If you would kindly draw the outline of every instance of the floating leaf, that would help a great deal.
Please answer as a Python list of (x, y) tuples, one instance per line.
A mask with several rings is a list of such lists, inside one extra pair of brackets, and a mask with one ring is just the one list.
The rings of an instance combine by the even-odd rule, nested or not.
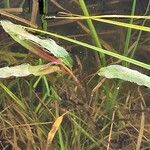
[(28, 32), (20, 25), (13, 24), (12, 22), (5, 20), (1, 20), (3, 21), (0, 21), (2, 26), (7, 33), (17, 42), (21, 44), (21, 45), (25, 47), (32, 52), (41, 57), (46, 59), (47, 60), (52, 60), (53, 62), (53, 59), (56, 60), (50, 56), (50, 54), (52, 55), (63, 62), (65, 64), (71, 68), (72, 66), (72, 59), (67, 51), (62, 47), (58, 45), (57, 45), (55, 41), (49, 38), (45, 39), (41, 38), (38, 36), (36, 36)]
[(31, 74), (36, 75), (34, 76), (38, 76), (48, 74), (55, 72), (59, 72), (61, 71), (59, 67), (57, 66), (53, 66), (50, 64), (40, 65), (36, 66), (32, 66), (29, 64), (22, 64), (17, 66), (11, 67), (7, 67), (9, 66), (1, 68), (0, 69), (0, 78), (7, 78), (13, 76), (18, 77), (22, 77), (27, 76)]
[(121, 79), (125, 81), (133, 82), (139, 85), (143, 85), (146, 86), (150, 88), (150, 77), (135, 70), (129, 69), (129, 68), (118, 65), (109, 65), (111, 66), (104, 67), (99, 70), (98, 75), (103, 76), (107, 78), (116, 78)]

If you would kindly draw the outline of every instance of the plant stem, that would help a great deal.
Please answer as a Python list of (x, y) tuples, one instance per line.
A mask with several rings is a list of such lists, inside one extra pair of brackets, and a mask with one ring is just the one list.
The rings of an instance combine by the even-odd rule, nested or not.
[[(43, 0), (43, 15), (46, 15), (48, 12), (48, 0)], [(47, 31), (48, 26), (47, 21), (48, 20), (42, 19), (42, 24), (43, 30)]]
[[(112, 108), (112, 111), (116, 105), (118, 105), (117, 97), (118, 97), (120, 87), (121, 87), (123, 82), (121, 81), (120, 80), (117, 84), (117, 88), (115, 87), (113, 91), (113, 95), (111, 100), (109, 104), (107, 105)], [(128, 53), (129, 46), (131, 38), (132, 29), (130, 28), (129, 27), (127, 32), (125, 44), (124, 51), (123, 55), (127, 57)], [(136, 0), (134, 0), (132, 6), (131, 16), (133, 16), (135, 12), (136, 4)], [(128, 62), (124, 62), (122, 63), (124, 66), (128, 66), (129, 64)], [(130, 22), (129, 24), (133, 24), (133, 17), (132, 19), (131, 17)]]
[[(124, 50), (124, 54), (122, 55), (127, 56), (128, 55), (128, 51), (131, 37), (132, 29), (130, 28), (129, 27), (127, 33), (126, 38)], [(136, 4), (136, 0), (134, 0), (132, 6), (131, 16), (133, 16), (135, 12)], [(133, 24), (133, 18), (131, 18), (129, 24)], [(123, 62), (123, 65), (128, 66), (128, 63), (124, 62), (126, 63)]]
[(4, 7), (6, 8), (10, 8), (10, 0), (4, 0)]
[[(136, 44), (134, 48), (130, 57), (130, 58), (134, 58), (133, 57), (138, 45), (142, 32), (142, 30), (140, 30), (138, 36), (137, 37)], [(147, 13), (149, 12), (150, 5), (150, 2), (149, 0), (146, 11), (144, 15), (144, 16), (148, 14)], [(142, 24), (143, 27), (147, 19), (145, 19)]]
[[(97, 47), (102, 48), (98, 35), (93, 24), (92, 20), (91, 19), (87, 19), (87, 23), (89, 27), (91, 34), (92, 38), (94, 42)], [(89, 16), (89, 13), (85, 4), (84, 0), (79, 0), (80, 5), (85, 16)], [(106, 64), (105, 55), (104, 54), (99, 52), (100, 59), (102, 60), (102, 65), (105, 66)]]

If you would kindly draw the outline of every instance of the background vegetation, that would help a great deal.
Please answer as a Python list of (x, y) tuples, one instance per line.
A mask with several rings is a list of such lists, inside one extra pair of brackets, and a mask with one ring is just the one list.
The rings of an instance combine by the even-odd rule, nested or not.
[[(150, 68), (149, 64), (150, 60), (149, 55), (149, 20), (143, 17), (149, 15), (149, 0), (140, 1), (140, 0), (101, 1), (65, 0), (45, 0), (41, 1), (9, 0), (4, 0), (0, 2), (0, 8), (1, 19), (6, 19), (18, 24), (29, 26), (35, 29), (27, 28), (36, 32), (35, 35), (52, 38), (60, 45), (64, 47), (71, 55), (74, 61), (74, 65), (72, 70), (79, 82), (78, 84), (69, 74), (55, 73), (39, 77), (32, 76), (21, 78), (15, 78), (1, 79), (0, 86), (0, 149), (25, 149), (29, 150), (36, 149), (73, 150), (89, 150), (110, 149), (114, 150), (119, 149), (123, 150), (130, 149), (143, 150), (150, 149), (150, 121), (149, 114), (150, 101), (149, 103), (150, 92), (148, 88), (139, 86), (126, 82), (121, 82), (118, 80), (109, 80), (98, 76), (97, 72), (102, 66), (106, 66), (112, 64), (120, 64), (140, 71), (148, 75)], [(46, 63), (46, 61), (31, 53), (12, 39), (0, 28), (0, 67), (29, 63), (33, 65)], [(51, 143), (47, 142), (48, 133), (49, 133), (55, 120), (64, 113), (66, 113), (63, 117), (63, 121)], [(130, 17), (107, 18), (89, 18), (89, 16), (108, 15), (117, 15), (142, 16), (143, 19), (134, 19)], [(84, 18), (65, 18), (67, 14), (83, 15), (88, 18)], [(59, 18), (52, 19), (55, 14)], [(131, 58), (138, 60), (138, 62), (132, 59)], [(40, 31), (35, 28), (41, 29)], [(122, 22), (127, 24), (121, 24)]]

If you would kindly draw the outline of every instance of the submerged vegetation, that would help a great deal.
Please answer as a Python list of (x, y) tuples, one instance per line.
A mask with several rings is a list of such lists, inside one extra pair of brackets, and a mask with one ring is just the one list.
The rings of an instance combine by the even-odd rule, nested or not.
[[(141, 150), (150, 149), (150, 122), (149, 118), (150, 108), (150, 104), (149, 100), (150, 94), (149, 83), (150, 85), (149, 77), (143, 74), (149, 75), (150, 66), (149, 64), (150, 60), (148, 56), (149, 52), (149, 35), (150, 29), (148, 26), (150, 1), (141, 1), (137, 0), (129, 1), (92, 1), (76, 0), (68, 2), (67, 0), (61, 1), (48, 0), (32, 1), (16, 0), (14, 3), (9, 0), (3, 0), (0, 4), (1, 23), (0, 42), (0, 59), (1, 63), (0, 74), (1, 79), (0, 86), (0, 127), (0, 149), (43, 150), (47, 150), (51, 149), (58, 150), (100, 150), (132, 149)], [(11, 21), (2, 21), (7, 19)], [(114, 14), (115, 7), (117, 9)], [(127, 82), (128, 80), (134, 83)], [(98, 76), (103, 75), (104, 77)]]

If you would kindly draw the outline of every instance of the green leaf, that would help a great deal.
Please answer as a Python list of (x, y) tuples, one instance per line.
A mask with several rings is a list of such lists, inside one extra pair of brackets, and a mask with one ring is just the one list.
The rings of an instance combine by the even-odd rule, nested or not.
[(8, 66), (6, 67), (0, 68), (0, 78), (8, 78), (12, 76), (17, 77), (22, 77), (27, 76), (33, 74), (35, 76), (37, 76), (49, 74), (55, 72), (61, 72), (60, 68), (59, 67), (55, 65), (56, 66), (52, 66), (49, 62), (48, 64), (33, 66), (32, 66), (29, 64), (22, 64), (17, 66), (9, 67)]
[(98, 75), (103, 76), (107, 78), (111, 78), (109, 79), (116, 78), (121, 79), (125, 81), (133, 82), (139, 85), (143, 85), (149, 87), (150, 89), (150, 77), (135, 70), (129, 69), (129, 68), (118, 65), (109, 65), (111, 66), (104, 67), (99, 70)]
[[(42, 57), (43, 55), (43, 58), (47, 56), (43, 54), (45, 53), (43, 52), (48, 52), (48, 53), (53, 55), (60, 60), (65, 64), (71, 68), (73, 63), (72, 59), (67, 51), (62, 47), (57, 44), (56, 43), (54, 40), (47, 38), (49, 39), (44, 39), (34, 35), (26, 31), (25, 28), (20, 25), (13, 24), (12, 22), (5, 20), (1, 20), (3, 21), (0, 21), (3, 28), (15, 41), (19, 43), (26, 48), (32, 52)], [(42, 48), (42, 50), (40, 49), (38, 48)]]

